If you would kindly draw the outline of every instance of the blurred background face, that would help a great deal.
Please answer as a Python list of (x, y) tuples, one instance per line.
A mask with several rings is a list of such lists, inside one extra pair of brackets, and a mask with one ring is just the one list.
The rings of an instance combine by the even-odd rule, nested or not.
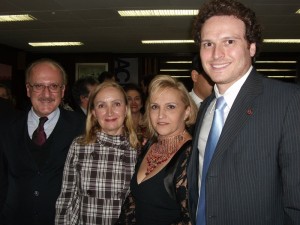
[(108, 87), (101, 90), (96, 96), (94, 100), (94, 109), (91, 111), (96, 118), (101, 128), (101, 131), (110, 135), (119, 135), (123, 134), (123, 125), (125, 120), (127, 109), (126, 103), (125, 101), (125, 97), (121, 91), (116, 88), (112, 87)]
[(93, 85), (87, 85), (87, 87), (89, 94), (88, 96), (82, 95), (80, 96), (81, 102), (81, 107), (84, 107), (82, 108), (87, 109), (88, 107), (89, 97), (92, 92), (97, 86), (97, 84)]
[(172, 88), (170, 88), (165, 90), (156, 92), (155, 94), (151, 95), (149, 112), (151, 123), (154, 129), (159, 135), (164, 136), (172, 136), (181, 134), (185, 128), (185, 120), (188, 116), (190, 112), (190, 107), (186, 108), (183, 102), (179, 91)]
[(5, 99), (9, 99), (9, 94), (8, 94), (6, 89), (2, 87), (0, 87), (0, 97)]
[(140, 95), (138, 91), (134, 90), (128, 90), (127, 93), (127, 97), (129, 104), (129, 105), (131, 109), (131, 113), (139, 113), (143, 105), (142, 104), (142, 100)]
[[(35, 112), (39, 116), (47, 116), (50, 114), (59, 106), (64, 95), (65, 87), (63, 84), (63, 78), (60, 72), (60, 70), (48, 63), (44, 62), (37, 65), (32, 69), (29, 79), (26, 85), (27, 92), (27, 96), (31, 99), (32, 106)], [(44, 90), (38, 91), (34, 91), (32, 85), (53, 85), (53, 84), (61, 86), (57, 92), (52, 92), (47, 86)]]

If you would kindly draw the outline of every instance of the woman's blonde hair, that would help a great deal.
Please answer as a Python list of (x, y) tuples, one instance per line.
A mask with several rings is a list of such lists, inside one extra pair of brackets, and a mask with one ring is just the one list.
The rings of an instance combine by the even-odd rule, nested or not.
[(85, 133), (82, 139), (81, 138), (81, 143), (86, 144), (93, 143), (95, 142), (97, 137), (96, 132), (101, 131), (101, 127), (97, 120), (97, 118), (93, 115), (92, 111), (94, 110), (95, 106), (94, 101), (98, 93), (109, 87), (112, 87), (116, 89), (122, 93), (127, 109), (124, 125), (124, 129), (125, 135), (128, 135), (130, 144), (133, 148), (137, 148), (139, 144), (136, 133), (135, 132), (132, 119), (131, 112), (126, 95), (126, 94), (122, 87), (114, 81), (104, 81), (104, 82), (98, 85), (91, 93), (89, 97), (89, 101), (88, 106), (86, 124)]
[(185, 122), (186, 127), (188, 127), (194, 124), (196, 120), (198, 108), (197, 107), (183, 83), (172, 77), (168, 75), (156, 75), (149, 85), (149, 94), (145, 107), (146, 108), (145, 115), (145, 124), (148, 128), (148, 134), (146, 134), (150, 137), (156, 137), (157, 135), (156, 130), (155, 132), (154, 128), (151, 123), (150, 116), (150, 104), (153, 97), (155, 95), (159, 92), (161, 93), (163, 91), (170, 88), (177, 90), (180, 94), (182, 102), (184, 103), (185, 107), (186, 108), (190, 107), (190, 112)]

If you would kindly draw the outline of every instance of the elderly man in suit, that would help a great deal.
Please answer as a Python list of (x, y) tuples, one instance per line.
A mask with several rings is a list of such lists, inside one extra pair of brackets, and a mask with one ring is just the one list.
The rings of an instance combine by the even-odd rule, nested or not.
[[(292, 225), (300, 224), (300, 91), (299, 86), (281, 82), (266, 78), (259, 74), (252, 65), (253, 59), (256, 55), (262, 41), (261, 28), (256, 19), (254, 12), (242, 4), (233, 0), (211, 0), (201, 6), (198, 16), (195, 22), (195, 40), (199, 43), (200, 55), (204, 69), (215, 83), (213, 94), (206, 99), (200, 109), (193, 137), (193, 148), (188, 169), (188, 179), (190, 208), (193, 224), (202, 225)], [(214, 109), (217, 101), (217, 110)], [(221, 133), (215, 131), (221, 129)]]
[[(74, 138), (82, 133), (84, 129), (84, 118), (75, 112), (67, 111), (59, 107), (64, 94), (66, 82), (66, 74), (63, 68), (55, 61), (48, 59), (42, 59), (33, 63), (26, 72), (26, 84), (27, 96), (30, 98), (32, 105), (31, 109), (23, 115), (19, 115), (11, 120), (9, 125), (1, 138), (0, 149), (2, 153), (3, 163), (0, 163), (2, 177), (0, 183), (1, 198), (0, 207), (1, 212), (0, 221), (0, 225), (53, 225), (55, 216), (55, 203), (60, 193), (63, 170), (66, 157), (71, 143)], [(38, 125), (43, 120), (44, 125)]]

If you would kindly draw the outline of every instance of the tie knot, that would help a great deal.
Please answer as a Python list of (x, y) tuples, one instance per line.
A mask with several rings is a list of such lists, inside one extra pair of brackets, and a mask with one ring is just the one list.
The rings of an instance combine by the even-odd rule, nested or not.
[(226, 106), (227, 105), (225, 100), (223, 96), (222, 96), (218, 98), (217, 99), (216, 104), (216, 108), (214, 109), (219, 110), (224, 110), (224, 109)]
[(43, 126), (48, 119), (47, 117), (40, 117), (39, 122), (39, 126)]

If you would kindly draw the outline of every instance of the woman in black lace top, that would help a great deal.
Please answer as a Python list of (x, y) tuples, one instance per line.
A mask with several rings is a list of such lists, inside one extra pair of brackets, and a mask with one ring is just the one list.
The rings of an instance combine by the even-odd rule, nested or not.
[(157, 225), (182, 224), (191, 224), (188, 208), (187, 194), (186, 166), (191, 148), (191, 136), (186, 129), (195, 122), (197, 112), (197, 108), (183, 84), (170, 76), (164, 75), (159, 75), (154, 78), (149, 87), (149, 97), (146, 104), (146, 110), (145, 114), (148, 126), (148, 130), (152, 137), (146, 144), (136, 166), (136, 171), (131, 181), (131, 193), (124, 204), (121, 216), (119, 220), (119, 224)]

